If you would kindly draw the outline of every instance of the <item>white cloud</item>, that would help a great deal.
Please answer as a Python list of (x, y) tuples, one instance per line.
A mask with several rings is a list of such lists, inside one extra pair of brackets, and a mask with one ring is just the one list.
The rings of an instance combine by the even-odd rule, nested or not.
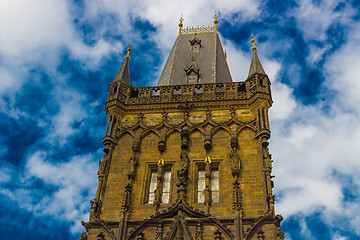
[[(96, 174), (97, 164), (91, 155), (83, 155), (73, 156), (69, 162), (59, 163), (54, 163), (47, 153), (39, 151), (30, 156), (26, 164), (23, 179), (15, 179), (16, 173), (11, 172), (14, 181), (24, 181), (29, 184), (23, 184), (16, 189), (12, 190), (3, 188), (0, 193), (7, 196), (12, 200), (18, 203), (19, 207), (33, 213), (34, 216), (50, 216), (54, 219), (71, 222), (73, 233), (82, 231), (81, 220), (87, 220), (90, 206), (88, 201), (81, 201), (84, 199), (93, 199), (97, 183)], [(34, 180), (41, 181), (46, 185), (45, 189), (32, 189), (31, 184)], [(52, 192), (46, 188), (51, 187), (57, 189)]]
[[(320, 1), (304, 0), (298, 0), (297, 3), (299, 7), (294, 9), (290, 15), (295, 18), (297, 23), (297, 27), (303, 31), (304, 37), (307, 40), (317, 40), (322, 41), (326, 40), (327, 36), (326, 32), (328, 29), (334, 22), (346, 24), (350, 21), (351, 17), (354, 13), (354, 9), (346, 5), (346, 1), (338, 0), (324, 0)], [(340, 11), (336, 11), (336, 9), (340, 3), (344, 3), (345, 7)]]
[(228, 40), (222, 38), (223, 48), (226, 49), (227, 55), (227, 60), (229, 68), (233, 81), (237, 82), (240, 81), (244, 81), (248, 77), (249, 67), (250, 67), (251, 55), (250, 48), (248, 53), (247, 54), (241, 51), (232, 43)]
[(56, 86), (53, 91), (53, 95), (57, 103), (60, 108), (58, 113), (50, 118), (50, 122), (48, 124), (49, 130), (46, 141), (48, 141), (52, 144), (56, 143), (60, 144), (60, 146), (66, 143), (69, 137), (79, 132), (79, 129), (74, 127), (73, 124), (76, 122), (80, 123), (85, 118), (88, 116), (88, 112), (84, 108), (84, 104), (86, 97), (78, 91), (72, 88)]
[(357, 103), (360, 101), (360, 97), (359, 93), (360, 89), (360, 81), (357, 79), (360, 74), (360, 63), (359, 59), (360, 49), (360, 24), (357, 24), (352, 30), (347, 44), (340, 49), (329, 58), (325, 66), (327, 71), (327, 80), (326, 84), (333, 89), (339, 93), (336, 97), (340, 102), (342, 108), (360, 113), (360, 105)]
[[(325, 84), (330, 90), (331, 95), (326, 95), (326, 100), (310, 107), (297, 103), (296, 110), (284, 118), (271, 118), (272, 133), (271, 148), (274, 158), (274, 172), (277, 176), (276, 189), (281, 196), (277, 203), (277, 211), (281, 212), (286, 217), (300, 215), (309, 216), (317, 211), (321, 212), (321, 219), (331, 227), (335, 227), (360, 234), (359, 229), (359, 214), (360, 204), (358, 200), (350, 201), (346, 200), (344, 189), (348, 188), (347, 183), (341, 176), (345, 176), (352, 184), (351, 193), (356, 199), (360, 199), (360, 166), (357, 142), (360, 142), (360, 124), (358, 100), (360, 100), (358, 94), (360, 87), (356, 78), (360, 68), (357, 60), (360, 53), (359, 34), (354, 34), (349, 42), (327, 59), (325, 72), (326, 78)], [(341, 239), (341, 236), (334, 235), (334, 239)], [(356, 25), (354, 32), (360, 28)], [(347, 226), (342, 225), (345, 221)]]

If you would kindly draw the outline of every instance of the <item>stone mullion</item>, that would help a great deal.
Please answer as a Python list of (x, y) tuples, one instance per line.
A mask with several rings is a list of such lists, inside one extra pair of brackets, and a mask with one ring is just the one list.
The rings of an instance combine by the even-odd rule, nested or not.
[(205, 188), (203, 194), (204, 192), (204, 203), (207, 207), (207, 212), (209, 215), (212, 200), (211, 195), (212, 197), (211, 186), (211, 160), (209, 156), (209, 153), (212, 148), (211, 134), (207, 131), (205, 134), (205, 136), (204, 147), (207, 155), (204, 161), (205, 165)]
[[(160, 137), (160, 139), (158, 143), (158, 149), (160, 154), (160, 158), (157, 165), (157, 186), (155, 190), (155, 201), (154, 199), (155, 212), (158, 212), (162, 199), (163, 188), (164, 176), (164, 161), (162, 157), (164, 150), (165, 152), (166, 146), (166, 137), (165, 133), (162, 133)], [(164, 120), (166, 120), (166, 116), (165, 114), (165, 118), (163, 113)]]
[(207, 207), (207, 212), (209, 215), (212, 200), (211, 183), (211, 161), (210, 157), (207, 156), (205, 159), (205, 180), (204, 199), (204, 203)]
[(161, 157), (157, 165), (158, 165), (157, 170), (157, 185), (155, 191), (155, 198), (154, 203), (153, 203), (155, 207), (155, 211), (158, 212), (162, 199), (163, 188), (164, 176), (164, 161)]

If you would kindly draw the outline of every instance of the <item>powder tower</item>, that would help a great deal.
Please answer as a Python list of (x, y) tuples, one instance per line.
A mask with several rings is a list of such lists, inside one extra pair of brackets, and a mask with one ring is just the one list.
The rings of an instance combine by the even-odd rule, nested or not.
[(137, 239), (176, 240), (228, 239), (241, 240), (259, 239), (276, 240), (284, 239), (280, 224), (283, 216), (275, 214), (274, 205), (275, 197), (272, 192), (273, 183), (271, 174), (272, 162), (268, 149), (268, 141), (270, 134), (268, 111), (272, 104), (270, 81), (263, 68), (257, 54), (257, 48), (252, 37), (252, 56), (248, 78), (244, 81), (233, 81), (217, 30), (218, 19), (216, 15), (214, 25), (200, 27), (184, 28), (180, 18), (178, 36), (167, 60), (157, 85), (153, 87), (135, 87), (130, 83), (129, 65), (131, 45), (120, 69), (110, 86), (106, 109), (108, 120), (103, 140), (104, 148), (103, 158), (99, 161), (97, 193), (91, 204), (90, 217), (88, 222), (82, 222), (86, 229), (79, 239), (96, 240), (100, 239), (113, 240)]

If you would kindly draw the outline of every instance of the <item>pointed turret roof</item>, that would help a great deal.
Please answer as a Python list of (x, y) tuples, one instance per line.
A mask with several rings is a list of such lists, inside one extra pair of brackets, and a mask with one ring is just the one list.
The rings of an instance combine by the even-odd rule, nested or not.
[(193, 59), (193, 65), (197, 68), (199, 77), (196, 83), (217, 83), (232, 82), (232, 80), (221, 42), (217, 29), (217, 15), (213, 26), (194, 27), (183, 29), (182, 18), (180, 19), (179, 28), (179, 34), (171, 51), (165, 65), (157, 85), (159, 86), (170, 85), (183, 85), (188, 84), (187, 76), (188, 72), (186, 70), (188, 67), (189, 59)]
[(257, 48), (255, 45), (255, 41), (252, 34), (251, 38), (252, 37), (251, 41), (253, 45), (252, 48), (252, 58), (250, 67), (249, 71), (248, 78), (257, 73), (257, 74), (261, 74), (266, 75), (266, 74), (263, 68), (257, 53)]
[(129, 85), (130, 85), (130, 79), (129, 68), (129, 64), (130, 56), (129, 56), (131, 49), (131, 41), (127, 50), (129, 50), (128, 51), (127, 55), (124, 57), (124, 61), (120, 69), (114, 79), (113, 82), (116, 82), (121, 81)]

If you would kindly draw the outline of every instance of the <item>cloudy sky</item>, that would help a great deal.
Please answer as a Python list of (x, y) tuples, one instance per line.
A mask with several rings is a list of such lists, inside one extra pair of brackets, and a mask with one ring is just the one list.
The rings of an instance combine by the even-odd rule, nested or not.
[(270, 113), (272, 134), (270, 148), (274, 162), (276, 211), (285, 217), (282, 226), (287, 239), (360, 239), (360, 20), (360, 1), (314, 0), (281, 0), (277, 1), (255, 0), (184, 0), (180, 1), (158, 0), (1, 0), (0, 5), (0, 233), (1, 239), (77, 239), (83, 229), (79, 221), (88, 219), (89, 202), (95, 195), (97, 180), (97, 163), (102, 154), (101, 140), (105, 131), (106, 121), (104, 110), (109, 85), (122, 63), (129, 40), (134, 40), (131, 55), (131, 83), (136, 86), (150, 86), (156, 84), (167, 56), (177, 36), (179, 16), (184, 13), (184, 26), (212, 24), (215, 9), (219, 15), (219, 32), (226, 50), (231, 73), (235, 81), (246, 80), (251, 56), (250, 34), (254, 33), (260, 58), (266, 71), (271, 78), (274, 103)]

